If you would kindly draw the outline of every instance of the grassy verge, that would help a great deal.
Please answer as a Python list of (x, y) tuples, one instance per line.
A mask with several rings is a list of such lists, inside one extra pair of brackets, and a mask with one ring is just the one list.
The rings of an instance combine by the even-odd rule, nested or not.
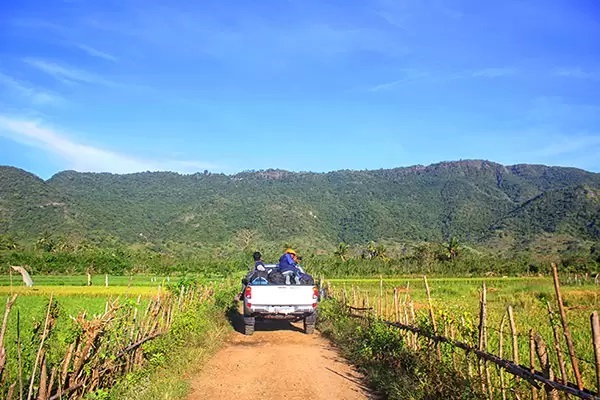
[(147, 367), (126, 376), (110, 390), (100, 391), (88, 398), (97, 399), (181, 399), (190, 393), (190, 377), (199, 371), (210, 356), (217, 350), (232, 328), (226, 316), (228, 309), (233, 306), (232, 301), (236, 288), (228, 287), (215, 293), (214, 298), (207, 302), (200, 303), (178, 315), (168, 334), (156, 340), (144, 344), (144, 353), (149, 361)]
[(434, 362), (433, 353), (429, 348), (417, 353), (409, 349), (396, 329), (392, 328), (377, 320), (364, 320), (351, 318), (340, 304), (334, 300), (327, 300), (320, 304), (318, 328), (328, 337), (338, 345), (344, 356), (359, 368), (365, 375), (371, 387), (389, 399), (475, 399), (486, 398), (478, 392), (478, 383), (458, 374), (446, 363)]

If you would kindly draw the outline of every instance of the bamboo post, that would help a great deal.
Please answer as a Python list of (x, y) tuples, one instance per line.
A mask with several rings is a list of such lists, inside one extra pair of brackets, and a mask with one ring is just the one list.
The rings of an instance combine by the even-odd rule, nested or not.
[(17, 309), (17, 324), (16, 328), (17, 332), (17, 344), (18, 366), (19, 392), (19, 400), (23, 400), (23, 369), (22, 354), (21, 343), (20, 320), (20, 311), (21, 310)]
[[(413, 301), (411, 300), (409, 304), (411, 320), (411, 325), (415, 326), (414, 325), (416, 320), (416, 318)], [(413, 334), (412, 336), (413, 348), (415, 351), (418, 350), (418, 339), (417, 334)]]
[(434, 333), (434, 334), (437, 333), (437, 325), (435, 319), (430, 292), (430, 289), (427, 280), (426, 276), (424, 276), (424, 282), (426, 290), (429, 312), (431, 320)]
[(564, 335), (567, 343), (568, 350), (576, 380), (577, 385), (579, 390), (583, 390), (583, 384), (579, 369), (578, 362), (577, 358), (575, 356), (573, 343), (568, 325), (563, 303), (558, 276), (557, 268), (555, 263), (552, 263), (553, 276), (554, 284), (558, 302), (561, 321), (563, 328)]
[(389, 315), (388, 311), (388, 292), (386, 289), (384, 299), (385, 303), (384, 312), (384, 319), (387, 320), (388, 320), (389, 317), (387, 316)]
[(397, 287), (394, 287), (393, 297), (394, 305), (395, 322), (400, 322), (399, 313), (398, 294), (398, 292)]
[(12, 400), (12, 395), (13, 397), (14, 390), (16, 386), (16, 382), (9, 386), (8, 392), (6, 398), (8, 400)]
[[(506, 320), (506, 313), (502, 317), (499, 330), (499, 358), (503, 358), (503, 332)], [(500, 387), (502, 400), (506, 400), (506, 394), (504, 370), (500, 368), (499, 372), (500, 380)]]
[[(548, 354), (546, 345), (543, 339), (539, 333), (535, 333), (534, 337), (535, 347), (536, 353), (541, 365), (543, 375), (548, 379), (552, 381), (554, 380), (554, 374), (551, 367)], [(557, 390), (548, 385), (545, 385), (545, 389), (548, 399), (553, 400), (559, 400), (559, 396)]]
[[(453, 369), (456, 370), (457, 370), (456, 356), (455, 351), (455, 346), (451, 346), (451, 350)], [(454, 325), (452, 322), (450, 325), (450, 336), (453, 343), (455, 340), (455, 332)]]
[[(464, 359), (466, 363), (467, 367), (467, 375), (470, 381), (473, 378), (472, 369), (471, 363), (469, 358), (469, 354), (468, 351), (465, 355)], [(461, 318), (461, 323), (462, 330), (463, 332), (466, 328), (466, 323), (465, 319), (462, 315)], [(461, 334), (461, 340), (463, 337), (461, 332)]]
[(383, 282), (382, 275), (380, 275), (380, 288), (377, 306), (377, 315), (378, 317), (381, 315), (382, 311), (382, 307), (383, 289)]
[(408, 311), (409, 305), (409, 297), (407, 292), (404, 297), (403, 305), (402, 306), (403, 310), (404, 320), (407, 325), (411, 325), (412, 324), (409, 319), (409, 309)]
[(507, 309), (509, 321), (510, 328), (511, 330), (512, 342), (513, 360), (516, 365), (519, 365), (519, 361), (518, 342), (516, 325), (514, 319), (512, 306), (508, 306)]
[[(530, 329), (529, 333), (530, 365), (530, 371), (531, 373), (535, 373), (535, 350), (534, 337), (534, 333), (533, 329)], [(535, 386), (531, 385), (531, 389), (532, 397), (533, 400), (537, 400), (538, 398), (537, 394), (537, 390)]]
[[(430, 316), (432, 324), (434, 334), (437, 334), (437, 326), (433, 309), (429, 286), (427, 280), (426, 276), (423, 276), (427, 295), (429, 311)], [(441, 350), (439, 345), (436, 341), (435, 345), (438, 358), (438, 359), (441, 363), (442, 359)]]
[(600, 323), (598, 313), (597, 311), (594, 311), (590, 317), (592, 329), (592, 337), (594, 349), (595, 359), (596, 380), (597, 394), (600, 394)]
[[(487, 293), (485, 282), (482, 284), (482, 288), (480, 298), (479, 332), (479, 350), (482, 351), (487, 352)], [(485, 384), (482, 378), (482, 388), (484, 392), (487, 390), (489, 399), (492, 398), (491, 380), (489, 368), (486, 360), (482, 360), (478, 363), (480, 364), (480, 375), (483, 379), (483, 374), (485, 374)]]
[(548, 313), (549, 315), (550, 323), (552, 327), (554, 340), (554, 345), (557, 356), (562, 383), (565, 384), (567, 383), (567, 377), (564, 359), (562, 350), (560, 342), (560, 337), (557, 326), (555, 322), (555, 318), (554, 313), (552, 310), (549, 302), (547, 302)]
[(42, 336), (36, 357), (33, 367), (27, 399), (30, 400), (33, 394), (33, 388), (36, 376), (37, 368), (38, 364), (40, 361), (41, 354), (43, 350), (43, 346), (47, 335), (48, 335), (48, 326), (53, 299), (53, 291), (50, 296), (47, 312), (44, 325)]

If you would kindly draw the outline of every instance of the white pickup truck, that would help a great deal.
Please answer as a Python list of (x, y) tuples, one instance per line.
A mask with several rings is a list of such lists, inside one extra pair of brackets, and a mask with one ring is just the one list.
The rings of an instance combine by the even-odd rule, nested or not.
[(247, 335), (253, 335), (256, 320), (272, 319), (283, 319), (290, 320), (294, 322), (303, 320), (304, 324), (304, 333), (311, 334), (314, 332), (317, 314), (316, 314), (319, 297), (319, 288), (315, 285), (296, 285), (256, 284), (248, 283), (243, 293), (244, 309), (244, 333)]

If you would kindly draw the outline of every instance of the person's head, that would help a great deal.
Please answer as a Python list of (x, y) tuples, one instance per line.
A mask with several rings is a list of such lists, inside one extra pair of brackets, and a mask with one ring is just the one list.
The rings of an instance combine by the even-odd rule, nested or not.
[(262, 256), (260, 252), (257, 251), (253, 253), (253, 257), (254, 261), (260, 261)]
[(286, 253), (290, 255), (294, 261), (294, 262), (298, 262), (298, 257), (296, 253), (293, 249), (289, 248), (286, 251)]

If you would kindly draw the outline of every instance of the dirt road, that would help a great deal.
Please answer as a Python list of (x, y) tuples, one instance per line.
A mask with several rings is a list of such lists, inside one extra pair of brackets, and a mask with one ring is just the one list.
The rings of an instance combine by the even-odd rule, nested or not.
[(285, 321), (257, 322), (255, 335), (245, 337), (237, 328), (223, 348), (216, 353), (200, 374), (192, 380), (192, 393), (188, 400), (213, 399), (223, 400), (310, 399), (344, 399), (353, 400), (374, 398), (363, 385), (362, 377), (342, 359), (330, 343), (317, 332), (312, 335), (305, 335), (301, 329), (301, 324), (291, 324)]

